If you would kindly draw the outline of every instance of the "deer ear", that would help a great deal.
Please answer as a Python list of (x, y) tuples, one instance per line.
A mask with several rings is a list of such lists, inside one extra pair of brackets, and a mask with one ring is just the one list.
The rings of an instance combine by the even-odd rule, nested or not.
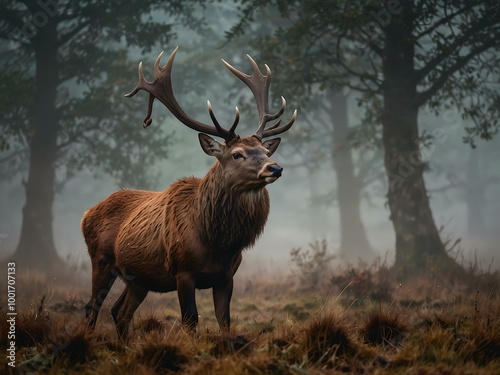
[(267, 149), (269, 150), (269, 152), (268, 156), (271, 156), (277, 149), (281, 141), (281, 138), (272, 138), (274, 139), (270, 139), (263, 142), (263, 146)]
[(198, 135), (201, 147), (206, 154), (210, 156), (216, 156), (214, 157), (219, 158), (222, 156), (223, 152), (223, 145), (211, 137), (205, 134), (201, 133), (198, 134)]

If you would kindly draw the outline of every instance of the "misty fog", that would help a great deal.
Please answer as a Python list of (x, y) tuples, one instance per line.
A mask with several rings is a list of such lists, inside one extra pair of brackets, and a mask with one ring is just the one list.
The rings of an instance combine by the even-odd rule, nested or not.
[[(498, 245), (500, 238), (500, 183), (500, 138), (495, 136), (490, 142), (478, 141), (475, 150), (463, 143), (464, 129), (469, 124), (457, 112), (449, 109), (436, 116), (425, 110), (420, 112), (421, 133), (440, 132), (421, 153), (430, 166), (425, 175), (434, 217), (444, 239), (462, 240), (459, 246), (465, 259), (472, 260), (475, 252), (483, 267), (487, 268), (493, 259), (495, 268), (499, 266)], [(282, 144), (273, 158), (284, 167), (283, 176), (269, 187), (271, 202), (271, 211), (264, 233), (253, 248), (245, 251), (243, 264), (239, 272), (244, 274), (259, 270), (290, 269), (290, 250), (298, 247), (307, 248), (312, 241), (326, 239), (332, 252), (337, 254), (340, 242), (338, 208), (335, 196), (336, 180), (330, 157), (315, 161), (317, 154), (299, 143), (292, 147), (292, 139), (300, 139), (300, 134), (310, 126), (306, 118), (317, 110), (313, 105), (297, 103), (293, 92), (276, 92), (271, 84), (272, 98), (283, 95), (289, 103), (284, 118), (289, 119), (294, 108), (299, 105), (298, 118), (291, 131), (282, 136)], [(151, 78), (153, 61), (162, 49), (167, 56), (176, 46), (180, 46), (174, 69), (174, 92), (192, 117), (209, 122), (205, 104), (209, 98), (221, 123), (231, 122), (235, 106), (248, 105), (252, 110), (243, 112), (239, 132), (249, 136), (256, 125), (256, 112), (251, 98), (241, 87), (241, 83), (230, 74), (220, 62), (221, 57), (243, 71), (251, 71), (245, 55), (254, 53), (244, 42), (224, 44), (224, 33), (236, 22), (237, 12), (235, 6), (209, 3), (203, 13), (214, 34), (200, 35), (185, 28), (177, 30), (178, 38), (168, 45), (152, 47), (151, 52), (143, 53), (139, 50), (129, 50), (130, 61), (135, 65), (144, 59), (145, 74)], [(86, 210), (120, 188), (134, 189), (142, 186), (118, 185), (106, 172), (84, 168), (73, 176), (56, 195), (53, 211), (53, 227), (56, 247), (62, 258), (76, 264), (89, 263), (87, 251), (79, 226), (82, 215)], [(168, 158), (142, 167), (160, 172), (155, 190), (164, 190), (177, 179), (191, 175), (202, 177), (216, 160), (204, 154), (199, 144), (197, 134), (180, 123), (157, 101), (153, 113), (154, 123), (145, 131), (139, 120), (136, 125), (138, 132), (147, 132), (149, 137), (155, 137), (158, 128), (165, 127), (169, 135)], [(386, 199), (387, 183), (383, 174), (362, 191), (361, 215), (371, 246), (381, 258), (393, 262), (395, 238)], [(27, 173), (26, 168), (12, 178), (4, 173), (0, 185), (0, 257), (5, 258), (14, 252), (19, 239), (25, 194), (23, 186)], [(198, 87), (184, 87), (182, 74), (192, 74), (184, 68), (193, 55), (199, 61), (201, 55), (214, 76), (205, 75), (195, 81)], [(356, 93), (349, 93), (348, 106), (349, 127), (356, 126), (362, 111), (356, 104)], [(146, 113), (146, 95), (142, 93), (131, 99), (124, 98), (120, 93), (116, 96), (117, 101), (140, 101)], [(362, 147), (353, 151), (355, 167), (365, 151)], [(483, 216), (481, 220), (469, 218), (473, 208)], [(135, 86), (137, 77), (133, 76), (123, 78), (129, 81), (130, 90)], [(383, 162), (381, 154), (380, 159), (372, 168), (383, 171)], [(69, 173), (60, 164), (55, 175)], [(75, 84), (67, 88), (76, 92), (81, 89)], [(331, 196), (335, 198), (318, 200), (317, 196)], [(271, 66), (275, 77), (282, 73)], [(297, 147), (306, 150), (294, 155)], [(257, 60), (260, 67), (267, 61)], [(235, 88), (243, 93), (235, 96)]]

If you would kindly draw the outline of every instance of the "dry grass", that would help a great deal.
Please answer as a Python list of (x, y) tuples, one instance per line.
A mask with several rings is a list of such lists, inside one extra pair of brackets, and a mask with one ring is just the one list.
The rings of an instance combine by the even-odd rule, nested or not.
[[(428, 278), (413, 281), (402, 285), (390, 278), (385, 267), (360, 266), (323, 275), (327, 270), (319, 269), (322, 283), (317, 282), (318, 270), (310, 269), (315, 275), (307, 290), (293, 282), (294, 276), (261, 274), (250, 281), (238, 280), (232, 305), (232, 329), (230, 333), (219, 333), (214, 316), (210, 290), (197, 293), (200, 323), (195, 334), (180, 327), (178, 306), (175, 293), (165, 295), (151, 294), (136, 314), (129, 340), (125, 342), (118, 341), (109, 309), (121, 290), (114, 288), (103, 307), (95, 331), (85, 328), (83, 305), (89, 294), (88, 285), (51, 280), (39, 274), (19, 275), (17, 283), (18, 293), (17, 348), (16, 371), (32, 373), (137, 374), (329, 374), (346, 373), (383, 374), (500, 374), (500, 298), (496, 292), (498, 274), (482, 274), (476, 285), (472, 275), (464, 282)], [(0, 331), (7, 332), (7, 323), (5, 317), (0, 322)], [(8, 346), (3, 333), (0, 342), (2, 351)], [(0, 365), (13, 373), (2, 355)], [(306, 273), (301, 273), (302, 285)]]
[(408, 330), (408, 327), (401, 314), (394, 313), (390, 310), (386, 311), (380, 309), (370, 313), (363, 323), (360, 332), (366, 343), (376, 346), (382, 346), (385, 348), (391, 347), (395, 349), (401, 344)]

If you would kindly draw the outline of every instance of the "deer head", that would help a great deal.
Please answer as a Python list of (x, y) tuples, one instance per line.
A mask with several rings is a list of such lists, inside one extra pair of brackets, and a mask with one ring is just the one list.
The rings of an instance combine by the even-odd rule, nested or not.
[[(266, 75), (262, 74), (255, 61), (248, 54), (247, 56), (253, 67), (253, 75), (248, 75), (239, 71), (222, 59), (222, 61), (230, 71), (246, 84), (252, 92), (256, 103), (259, 115), (257, 130), (252, 136), (240, 138), (235, 132), (237, 126), (239, 122), (239, 111), (237, 107), (234, 121), (229, 130), (222, 128), (215, 116), (210, 101), (207, 101), (208, 111), (214, 126), (205, 124), (188, 116), (178, 103), (173, 93), (171, 77), (173, 62), (178, 50), (178, 46), (172, 53), (164, 66), (159, 65), (163, 52), (159, 54), (154, 65), (154, 79), (151, 83), (144, 78), (141, 61), (138, 68), (139, 81), (134, 90), (125, 96), (130, 98), (142, 89), (149, 93), (148, 111), (143, 126), (148, 127), (152, 122), (151, 116), (154, 99), (159, 99), (177, 119), (190, 128), (200, 132), (199, 137), (201, 146), (206, 154), (216, 157), (224, 169), (229, 180), (233, 176), (232, 186), (241, 186), (245, 189), (253, 189), (261, 187), (274, 181), (281, 176), (283, 168), (269, 158), (276, 150), (280, 143), (281, 138), (264, 139), (285, 132), (293, 125), (297, 115), (296, 109), (291, 118), (285, 125), (281, 125), (280, 118), (286, 108), (286, 100), (282, 97), (282, 106), (275, 114), (270, 114), (268, 100), (271, 77), (271, 69), (266, 65)], [(223, 138), (225, 142), (219, 142), (208, 135)], [(272, 121), (276, 122), (266, 129), (267, 124)]]

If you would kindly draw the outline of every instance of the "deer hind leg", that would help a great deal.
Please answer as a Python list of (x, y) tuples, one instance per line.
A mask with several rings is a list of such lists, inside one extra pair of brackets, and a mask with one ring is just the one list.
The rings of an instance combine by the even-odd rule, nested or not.
[(129, 282), (121, 295), (114, 305), (111, 310), (118, 334), (119, 338), (123, 340), (127, 338), (130, 323), (136, 310), (145, 298), (149, 291), (131, 282)]
[(86, 305), (86, 317), (89, 324), (93, 329), (96, 323), (99, 311), (102, 305), (117, 277), (119, 273), (110, 260), (104, 257), (92, 260), (92, 297)]

